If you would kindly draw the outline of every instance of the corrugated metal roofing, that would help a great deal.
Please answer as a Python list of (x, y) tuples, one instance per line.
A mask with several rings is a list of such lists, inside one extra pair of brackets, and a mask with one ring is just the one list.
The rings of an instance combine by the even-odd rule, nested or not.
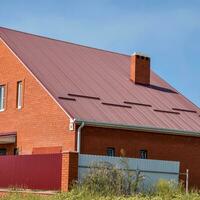
[(6, 43), (24, 63), (54, 97), (59, 103), (73, 118), (82, 120), (116, 124), (153, 127), (157, 128), (174, 129), (182, 131), (189, 131), (200, 132), (200, 109), (183, 96), (155, 73), (151, 70), (151, 85), (147, 87), (135, 84), (129, 80), (130, 74), (130, 56), (88, 47), (66, 42), (7, 29), (5, 28), (0, 28), (0, 36)]

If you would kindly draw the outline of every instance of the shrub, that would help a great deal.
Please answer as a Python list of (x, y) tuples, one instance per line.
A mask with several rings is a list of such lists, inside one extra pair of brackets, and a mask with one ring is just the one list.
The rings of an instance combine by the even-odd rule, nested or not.
[(160, 196), (164, 198), (164, 197), (171, 198), (171, 199), (176, 196), (184, 194), (184, 190), (182, 184), (178, 184), (174, 181), (162, 180), (162, 179), (158, 181), (155, 186), (155, 195)]
[(117, 196), (118, 195), (130, 195), (136, 192), (137, 190), (138, 184), (140, 180), (140, 173), (136, 173), (132, 171), (129, 170), (128, 161), (123, 158), (119, 168), (107, 162), (103, 162), (95, 163), (91, 166), (89, 172), (83, 179), (76, 187), (81, 188), (81, 189), (93, 194), (97, 194), (105, 196), (113, 195)]

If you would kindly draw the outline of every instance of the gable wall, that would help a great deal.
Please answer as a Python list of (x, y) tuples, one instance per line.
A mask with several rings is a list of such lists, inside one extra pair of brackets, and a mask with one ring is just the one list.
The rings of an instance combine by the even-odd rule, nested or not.
[[(0, 84), (5, 84), (7, 93), (6, 94), (6, 110), (0, 113), (0, 132), (17, 132), (17, 147), (19, 148), (20, 154), (32, 154), (33, 148), (44, 147), (58, 147), (62, 146), (62, 150), (74, 150), (75, 146), (75, 134), (73, 131), (69, 131), (69, 119), (62, 109), (60, 108), (50, 96), (29, 72), (25, 68), (23, 65), (6, 46), (0, 39)], [(17, 81), (21, 80), (25, 81), (24, 82), (24, 97), (23, 95), (24, 104), (23, 108), (19, 111), (16, 107), (17, 85)]]

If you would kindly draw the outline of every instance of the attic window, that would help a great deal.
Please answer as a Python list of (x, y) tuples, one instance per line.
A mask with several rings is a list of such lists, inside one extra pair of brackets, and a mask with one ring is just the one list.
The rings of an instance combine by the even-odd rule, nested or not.
[(173, 108), (172, 109), (172, 110), (186, 112), (193, 113), (197, 113), (197, 111), (185, 109)]
[(73, 94), (69, 93), (68, 95), (70, 96), (84, 98), (97, 100), (101, 100), (99, 99), (101, 98), (92, 96), (85, 95)]
[(57, 97), (62, 100), (77, 101), (76, 100), (75, 98), (62, 97)]
[(139, 106), (152, 107), (150, 104), (137, 103), (135, 102), (124, 101), (125, 104), (127, 104)]
[(133, 108), (131, 106), (119, 104), (108, 103), (102, 102), (103, 105), (111, 106), (116, 107), (131, 108)]
[(180, 113), (178, 112), (170, 111), (164, 110), (154, 109), (155, 112), (159, 112), (164, 113), (173, 114), (180, 115)]
[(22, 81), (18, 81), (17, 84), (17, 108), (20, 109), (22, 108), (22, 105), (23, 101), (22, 103), (23, 95), (23, 82)]
[(5, 109), (5, 85), (0, 85), (0, 111), (4, 111)]

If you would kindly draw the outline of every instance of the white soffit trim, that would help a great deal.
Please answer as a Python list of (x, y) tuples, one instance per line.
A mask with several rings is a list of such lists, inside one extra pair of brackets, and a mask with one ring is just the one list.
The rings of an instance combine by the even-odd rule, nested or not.
[(0, 41), (4, 42), (3, 43), (10, 51), (19, 61), (25, 68), (35, 79), (39, 84), (49, 95), (56, 103), (63, 111), (69, 118), (71, 121), (74, 121), (73, 117), (69, 115), (70, 114), (66, 112), (66, 111), (58, 102), (53, 96), (40, 81), (31, 71), (23, 62), (16, 54), (9, 46), (10, 45), (6, 45), (8, 44), (0, 37)]

